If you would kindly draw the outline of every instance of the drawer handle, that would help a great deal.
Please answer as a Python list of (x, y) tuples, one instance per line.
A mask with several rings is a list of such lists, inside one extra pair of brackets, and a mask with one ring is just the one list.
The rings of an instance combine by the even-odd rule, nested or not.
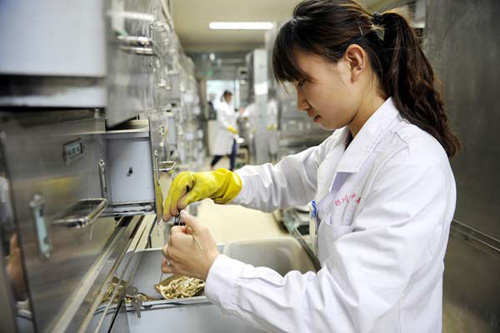
[(155, 56), (156, 54), (153, 49), (152, 47), (143, 47), (125, 46), (120, 46), (120, 50), (121, 50), (127, 53), (132, 53), (137, 55), (146, 56)]
[(119, 36), (117, 37), (121, 44), (126, 45), (130, 45), (140, 47), (145, 47), (149, 46), (153, 44), (153, 40), (151, 38), (140, 36)]
[(41, 194), (35, 194), (31, 200), (30, 204), (35, 222), (38, 248), (40, 253), (43, 258), (48, 259), (51, 257), (52, 246), (50, 242), (49, 236), (49, 232), (46, 224), (45, 213), (45, 205), (43, 197)]
[(93, 198), (91, 199), (84, 199), (79, 201), (68, 209), (58, 218), (52, 221), (52, 224), (58, 226), (64, 226), (70, 228), (84, 228), (92, 224), (107, 207), (107, 199), (103, 198)]
[(108, 199), (109, 197), (107, 185), (106, 172), (106, 162), (105, 164), (104, 160), (100, 160), (98, 164), (99, 168), (99, 174), (101, 189), (101, 193), (104, 198)]
[(174, 161), (161, 161), (158, 166), (159, 166), (158, 170), (161, 172), (169, 172), (173, 170), (174, 170), (175, 166), (176, 166), (176, 162)]
[(160, 175), (161, 172), (165, 172), (167, 173), (172, 171), (175, 169), (176, 163), (175, 161), (160, 161), (159, 154), (157, 150), (155, 149), (153, 154), (155, 166), (155, 175), (156, 179), (155, 180), (158, 185), (159, 185)]

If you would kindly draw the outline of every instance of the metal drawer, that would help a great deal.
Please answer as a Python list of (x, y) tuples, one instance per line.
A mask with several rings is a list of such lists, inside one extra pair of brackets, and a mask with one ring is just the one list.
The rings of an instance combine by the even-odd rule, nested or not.
[(110, 201), (115, 215), (131, 215), (152, 213), (162, 216), (163, 195), (160, 185), (161, 174), (173, 172), (176, 163), (170, 160), (169, 130), (168, 126), (169, 118), (166, 112), (157, 112), (149, 115), (149, 120), (136, 120), (125, 123), (120, 129), (106, 133), (107, 145), (107, 161), (106, 172), (110, 195)]

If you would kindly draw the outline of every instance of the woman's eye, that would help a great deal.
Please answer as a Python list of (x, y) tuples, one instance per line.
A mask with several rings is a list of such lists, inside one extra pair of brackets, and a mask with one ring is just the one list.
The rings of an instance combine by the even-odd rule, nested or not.
[(305, 80), (303, 80), (299, 82), (298, 85), (299, 88), (302, 88), (305, 83)]

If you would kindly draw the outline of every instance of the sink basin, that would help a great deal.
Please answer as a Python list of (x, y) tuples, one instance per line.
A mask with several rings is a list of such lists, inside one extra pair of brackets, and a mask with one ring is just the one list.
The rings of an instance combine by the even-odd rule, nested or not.
[[(186, 332), (215, 332), (219, 333), (230, 332), (241, 332), (246, 333), (263, 332), (236, 318), (230, 317), (222, 313), (220, 309), (208, 302), (205, 296), (181, 300), (145, 302), (142, 307), (140, 320), (136, 315), (131, 306), (127, 307), (127, 319), (130, 332), (168, 331), (181, 333)], [(292, 270), (298, 270), (304, 273), (308, 271), (314, 271), (314, 266), (298, 241), (290, 237), (268, 239), (237, 241), (219, 246), (219, 250), (226, 255), (233, 258), (255, 266), (263, 266), (272, 268), (283, 275)], [(142, 256), (136, 274), (132, 283), (140, 291), (152, 295), (156, 295), (152, 285), (158, 282), (160, 277), (161, 249), (150, 249), (137, 254)], [(163, 278), (169, 276), (164, 274)]]
[(254, 266), (258, 266), (269, 267), (283, 275), (293, 270), (297, 270), (303, 273), (310, 271), (315, 271), (314, 265), (300, 244), (295, 238), (289, 237), (280, 237), (276, 238), (254, 240), (236, 241), (229, 243), (224, 246), (223, 253), (229, 257), (233, 258)]

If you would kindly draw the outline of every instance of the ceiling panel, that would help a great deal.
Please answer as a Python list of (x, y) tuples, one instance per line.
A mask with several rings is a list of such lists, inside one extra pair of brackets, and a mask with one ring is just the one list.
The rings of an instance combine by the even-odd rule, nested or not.
[[(213, 21), (259, 21), (282, 22), (291, 17), (293, 9), (301, 0), (171, 0), (175, 27), (177, 33), (185, 51), (189, 52), (212, 51), (240, 51), (253, 49), (264, 45), (264, 31), (232, 31), (210, 30), (207, 25)], [(373, 8), (378, 9), (400, 0), (365, 0), (364, 3)]]
[(176, 31), (185, 50), (189, 52), (198, 51), (214, 51), (247, 50), (263, 45), (264, 41), (264, 31), (232, 31), (210, 30), (207, 25), (213, 21), (268, 21), (272, 22), (283, 21), (290, 17), (293, 9), (300, 0), (183, 0), (173, 0), (173, 16)]

